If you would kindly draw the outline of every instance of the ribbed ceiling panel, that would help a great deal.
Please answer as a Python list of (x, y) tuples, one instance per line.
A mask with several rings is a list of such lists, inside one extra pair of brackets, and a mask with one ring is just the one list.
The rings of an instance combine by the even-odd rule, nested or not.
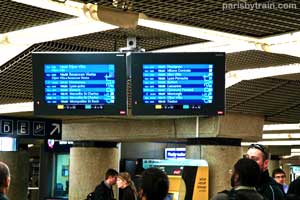
[(244, 69), (257, 68), (261, 68), (273, 66), (290, 65), (288, 64), (300, 63), (300, 58), (283, 54), (278, 54), (272, 53), (256, 50), (250, 50), (248, 51), (244, 51), (232, 53), (227, 54), (226, 57), (227, 57), (226, 62), (226, 71), (239, 70)]
[(266, 78), (264, 79), (260, 79), (248, 81), (244, 81), (231, 87), (226, 90), (226, 103), (227, 111), (243, 113), (264, 115), (267, 121), (281, 122), (290, 123), (300, 123), (300, 97), (299, 93), (300, 89), (300, 81), (285, 80), (270, 78)]

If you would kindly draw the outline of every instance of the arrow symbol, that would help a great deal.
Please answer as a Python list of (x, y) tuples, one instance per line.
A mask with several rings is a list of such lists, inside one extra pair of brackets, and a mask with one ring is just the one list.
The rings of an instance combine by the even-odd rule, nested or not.
[(56, 123), (52, 123), (52, 126), (54, 126), (53, 130), (50, 132), (50, 135), (52, 135), (57, 131), (58, 134), (60, 134), (60, 124)]

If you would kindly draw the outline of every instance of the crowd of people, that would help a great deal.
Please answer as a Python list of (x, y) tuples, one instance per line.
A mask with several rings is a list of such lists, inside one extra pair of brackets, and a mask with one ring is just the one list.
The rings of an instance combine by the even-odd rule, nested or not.
[[(234, 166), (233, 172), (230, 178), (232, 188), (229, 190), (225, 190), (213, 196), (211, 200), (294, 200), (300, 200), (300, 177), (294, 180), (289, 186), (285, 183), (286, 175), (284, 171), (279, 168), (272, 171), (272, 178), (269, 174), (268, 168), (269, 162), (269, 154), (267, 149), (261, 144), (251, 144), (248, 149), (246, 156), (238, 160)], [(169, 182), (168, 177), (165, 172), (157, 168), (150, 168), (143, 171), (139, 190), (137, 190), (133, 181), (129, 173), (127, 172), (118, 173), (115, 169), (109, 169), (106, 171), (105, 178), (99, 185), (97, 185), (94, 191), (88, 195), (87, 200), (115, 200), (115, 196), (113, 191), (112, 186), (116, 184), (119, 190), (119, 200), (164, 200), (168, 194), (169, 186)], [(10, 183), (10, 172), (9, 168), (4, 162), (0, 162), (0, 200), (8, 200), (7, 194)]]
[(245, 157), (237, 161), (234, 167), (233, 173), (231, 177), (231, 184), (232, 188), (230, 190), (226, 190), (219, 193), (212, 198), (212, 200), (260, 200), (300, 200), (300, 177), (293, 181), (290, 186), (286, 185), (285, 180), (286, 176), (284, 171), (279, 168), (274, 170), (271, 178), (268, 171), (269, 159), (269, 154), (267, 149), (263, 145), (259, 144), (251, 144), (248, 148), (247, 153)]
[[(248, 149), (245, 157), (240, 159), (236, 162), (230, 179), (232, 188), (229, 190), (225, 190), (212, 197), (211, 200), (293, 200), (300, 200), (300, 178), (297, 179), (288, 186), (285, 182), (285, 172), (279, 168), (274, 170), (271, 177), (268, 170), (269, 162), (269, 154), (267, 149), (261, 144), (251, 144)], [(111, 186), (116, 183), (119, 189), (119, 200), (164, 200), (168, 192), (168, 178), (166, 174), (157, 168), (151, 168), (146, 170), (142, 174), (142, 180), (140, 190), (137, 191), (129, 173), (125, 172), (118, 173), (118, 172), (112, 169), (108, 169), (105, 179), (95, 190), (96, 196), (95, 200), (113, 200), (114, 198), (113, 192)]]

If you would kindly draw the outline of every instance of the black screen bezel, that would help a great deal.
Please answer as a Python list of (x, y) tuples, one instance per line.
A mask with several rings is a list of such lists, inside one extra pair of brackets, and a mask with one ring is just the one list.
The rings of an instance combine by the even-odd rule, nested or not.
[[(208, 116), (223, 115), (225, 112), (225, 53), (221, 52), (199, 52), (195, 53), (131, 53), (131, 59), (132, 95), (132, 114), (137, 116), (141, 115), (184, 115), (188, 116), (192, 115), (203, 116)], [(155, 109), (153, 105), (143, 103), (143, 95), (142, 91), (143, 87), (143, 64), (214, 64), (213, 73), (213, 97), (214, 95), (213, 103), (209, 104), (202, 104), (202, 110), (171, 110)]]
[[(34, 110), (34, 115), (84, 115), (126, 115), (127, 113), (126, 77), (126, 54), (120, 53), (93, 52), (75, 53), (62, 53), (37, 52), (32, 54), (33, 76), (33, 88)], [(115, 64), (115, 89), (116, 93), (115, 99), (115, 103), (110, 105), (104, 105), (104, 110), (86, 110), (82, 109), (70, 110), (61, 110), (57, 109), (57, 104), (46, 104), (45, 99), (44, 68), (45, 64)]]

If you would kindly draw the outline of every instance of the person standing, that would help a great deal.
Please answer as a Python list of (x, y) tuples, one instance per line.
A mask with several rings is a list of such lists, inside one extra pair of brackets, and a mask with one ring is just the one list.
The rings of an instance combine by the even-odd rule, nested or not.
[(97, 200), (114, 200), (114, 194), (112, 188), (113, 185), (116, 184), (118, 173), (116, 170), (112, 169), (108, 169), (106, 172), (105, 176), (105, 180), (103, 181), (95, 188), (94, 193), (94, 199)]
[(285, 172), (280, 168), (277, 168), (273, 170), (272, 175), (273, 179), (279, 184), (281, 188), (285, 195), (286, 193), (287, 195), (288, 190), (288, 186), (289, 185), (285, 184), (286, 176)]
[(282, 191), (278, 185), (274, 180), (273, 178), (269, 176), (268, 166), (269, 162), (269, 154), (267, 150), (263, 145), (259, 144), (251, 144), (248, 148), (247, 154), (246, 157), (256, 161), (260, 168), (261, 174), (260, 181), (257, 187), (256, 188), (259, 193), (263, 196), (265, 200), (283, 200), (285, 199), (284, 195)]
[(164, 200), (168, 193), (169, 187), (169, 181), (167, 176), (164, 172), (157, 168), (147, 168), (142, 174), (142, 179), (140, 195), (141, 195), (141, 200)]
[(123, 173), (119, 173), (117, 181), (117, 186), (119, 189), (119, 200), (136, 200), (137, 196), (137, 194), (136, 189), (129, 173), (127, 172), (121, 172)]
[(4, 162), (0, 162), (0, 200), (9, 200), (7, 196), (5, 195), (7, 195), (10, 183), (10, 172), (9, 168)]
[(232, 189), (229, 191), (225, 191), (221, 192), (214, 196), (211, 200), (225, 200), (232, 199), (253, 200), (263, 200), (263, 196), (256, 191), (255, 186), (258, 184), (260, 176), (260, 170), (258, 164), (254, 161), (250, 159), (244, 158), (242, 158), (235, 163), (233, 173), (231, 177), (231, 183)]
[(300, 175), (299, 177), (295, 179), (295, 180), (291, 182), (288, 190), (287, 197), (288, 200), (291, 199), (295, 200), (294, 199), (300, 200)]

